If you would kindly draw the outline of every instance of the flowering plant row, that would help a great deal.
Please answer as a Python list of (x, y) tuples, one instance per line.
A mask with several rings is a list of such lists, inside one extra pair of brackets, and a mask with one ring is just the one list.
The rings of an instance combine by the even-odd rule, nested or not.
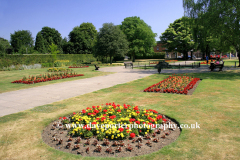
[[(113, 102), (114, 103), (106, 103), (106, 107), (98, 106), (92, 106), (91, 108), (87, 107), (87, 108), (78, 113), (74, 112), (72, 116), (66, 117), (61, 117), (59, 118), (62, 123), (66, 125), (66, 123), (72, 123), (69, 133), (73, 136), (81, 136), (85, 138), (90, 138), (95, 134), (100, 141), (104, 138), (111, 139), (125, 139), (130, 137), (133, 138), (139, 135), (145, 135), (149, 133), (153, 133), (154, 129), (157, 125), (155, 124), (161, 124), (167, 121), (163, 116), (156, 111), (151, 109), (145, 109), (141, 110), (136, 106), (132, 106), (124, 104), (123, 106), (117, 105)], [(134, 124), (136, 125), (134, 127), (130, 126)], [(77, 125), (78, 127), (72, 127)], [(94, 127), (89, 127), (94, 125)], [(81, 123), (82, 127), (80, 127)], [(108, 126), (106, 129), (106, 125)]]
[(49, 67), (48, 72), (66, 72), (67, 71), (68, 72), (73, 70), (71, 69), (66, 68), (68, 69), (65, 68), (50, 68)]
[(82, 74), (78, 74), (74, 72), (75, 73), (62, 72), (64, 73), (58, 73), (46, 74), (28, 77), (28, 78), (24, 76), (23, 79), (17, 80), (10, 83), (15, 83), (32, 84), (42, 82), (50, 81), (55, 80), (74, 77), (81, 76), (85, 76)]
[[(200, 64), (207, 64), (207, 61), (203, 61), (205, 62), (201, 62)], [(209, 60), (208, 63), (209, 64), (212, 62)], [(215, 60), (213, 60), (211, 61), (215, 62)]]
[(189, 90), (193, 88), (196, 83), (196, 82), (200, 80), (200, 78), (196, 78), (185, 76), (178, 76), (174, 74), (171, 76), (169, 76), (169, 78), (163, 80), (158, 83), (151, 86), (145, 89), (144, 88), (144, 92), (157, 92), (170, 93), (187, 94)]
[(90, 66), (88, 66), (70, 66), (67, 68), (86, 68)]

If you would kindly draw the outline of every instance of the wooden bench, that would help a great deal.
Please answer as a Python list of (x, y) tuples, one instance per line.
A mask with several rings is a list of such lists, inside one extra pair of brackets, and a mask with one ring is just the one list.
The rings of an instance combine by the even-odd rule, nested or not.
[(224, 66), (224, 61), (223, 64), (217, 64), (211, 63), (209, 69), (212, 71), (217, 68), (219, 68), (219, 71), (222, 71), (222, 69)]
[(99, 70), (97, 69), (101, 68), (96, 65), (93, 66), (95, 66), (95, 70)]

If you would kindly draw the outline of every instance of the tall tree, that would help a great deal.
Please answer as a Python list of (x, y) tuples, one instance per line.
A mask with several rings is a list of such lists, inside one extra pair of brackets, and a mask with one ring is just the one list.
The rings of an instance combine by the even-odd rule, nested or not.
[(157, 45), (156, 44), (156, 42), (155, 38), (157, 34), (153, 32), (150, 26), (149, 26), (142, 20), (138, 17), (134, 16), (136, 17), (129, 17), (125, 18), (120, 27), (121, 29), (127, 37), (127, 39), (129, 43), (129, 54), (131, 57), (132, 61), (135, 61), (135, 55), (138, 54), (146, 55), (148, 53), (152, 53), (153, 51), (153, 46)]
[[(240, 51), (240, 29), (239, 31), (240, 25), (240, 1), (238, 0), (230, 0), (226, 1), (220, 0), (183, 0), (183, 4), (185, 12), (185, 16), (191, 17), (197, 20), (201, 17), (199, 16), (203, 14), (205, 15), (205, 20), (208, 21), (209, 31), (216, 36), (220, 36), (221, 43), (226, 45), (233, 46), (234, 46), (239, 55)], [(239, 68), (240, 66), (240, 56), (239, 58)]]
[(119, 27), (120, 26), (116, 26), (112, 23), (104, 23), (102, 29), (101, 27), (97, 37), (96, 52), (97, 55), (100, 56), (106, 56), (110, 57), (110, 63), (112, 63), (112, 58), (119, 55), (123, 56), (127, 53), (128, 49), (128, 42), (126, 38), (126, 36)]
[[(54, 28), (47, 27), (43, 27), (41, 31), (39, 32), (38, 33), (36, 37), (35, 48), (37, 50), (40, 52), (44, 51), (43, 50), (42, 47), (43, 49), (42, 43), (44, 43), (44, 47), (49, 50), (47, 51), (50, 52), (49, 47), (53, 43), (57, 45), (59, 50), (62, 50), (61, 45), (62, 38), (60, 33)], [(43, 38), (43, 40), (41, 39)], [(42, 38), (41, 37), (42, 35)]]
[(171, 52), (172, 51), (176, 51), (182, 53), (183, 53), (185, 59), (189, 58), (188, 57), (188, 52), (193, 49), (195, 44), (193, 40), (192, 31), (189, 24), (188, 20), (185, 18), (181, 18), (176, 20), (172, 23), (169, 26), (165, 31), (160, 37), (160, 39), (163, 43), (166, 48)]
[(33, 38), (31, 32), (27, 30), (18, 30), (20, 31), (15, 31), (14, 33), (9, 36), (11, 36), (11, 40), (10, 41), (11, 45), (13, 48), (14, 52), (18, 52), (19, 51), (21, 47), (28, 48), (29, 46), (29, 48), (33, 46)]
[(0, 55), (3, 55), (7, 53), (7, 49), (10, 49), (11, 47), (9, 41), (1, 37), (0, 38)]
[(96, 42), (97, 31), (95, 27), (92, 23), (82, 23), (80, 26), (74, 27), (72, 31), (70, 32), (69, 37), (69, 42), (71, 42), (74, 46), (72, 53), (77, 54), (90, 54), (93, 52), (93, 48)]
[(45, 45), (47, 44), (42, 35), (41, 32), (38, 32), (36, 37), (35, 46), (35, 50), (36, 50), (41, 53), (47, 53), (47, 49)]

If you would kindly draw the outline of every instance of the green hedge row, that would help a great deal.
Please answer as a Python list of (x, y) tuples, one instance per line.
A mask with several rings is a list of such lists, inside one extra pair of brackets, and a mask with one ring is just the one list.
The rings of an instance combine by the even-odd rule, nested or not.
[[(44, 54), (45, 55), (41, 54), (37, 55), (4, 55), (0, 56), (0, 68), (12, 66), (10, 65), (26, 64), (24, 65), (39, 64), (52, 64), (54, 61), (52, 55)], [(69, 61), (74, 63), (91, 62), (96, 61), (96, 57), (95, 59), (92, 54), (58, 54), (57, 56), (57, 60), (69, 60)]]
[(155, 53), (143, 56), (136, 55), (135, 58), (136, 59), (165, 59), (165, 52), (153, 52)]

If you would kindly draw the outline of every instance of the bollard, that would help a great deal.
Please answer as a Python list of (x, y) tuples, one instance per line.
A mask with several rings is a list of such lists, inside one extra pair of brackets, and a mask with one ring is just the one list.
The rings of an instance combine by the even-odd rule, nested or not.
[(133, 63), (131, 64), (132, 66), (132, 70), (133, 68)]
[(235, 69), (236, 67), (236, 61), (235, 63)]

